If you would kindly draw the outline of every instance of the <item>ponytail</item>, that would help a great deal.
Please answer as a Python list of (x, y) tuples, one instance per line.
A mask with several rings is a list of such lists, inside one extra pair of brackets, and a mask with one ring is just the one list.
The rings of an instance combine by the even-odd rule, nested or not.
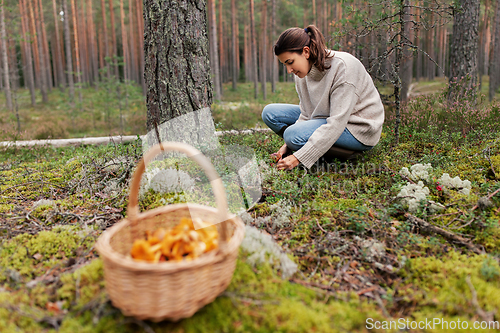
[(274, 46), (274, 52), (276, 57), (285, 52), (292, 52), (301, 53), (304, 47), (309, 47), (310, 53), (309, 61), (321, 71), (330, 68), (325, 66), (325, 62), (326, 58), (330, 58), (333, 56), (327, 54), (325, 40), (323, 34), (319, 31), (317, 27), (313, 25), (309, 25), (306, 29), (296, 28), (290, 28), (283, 32)]

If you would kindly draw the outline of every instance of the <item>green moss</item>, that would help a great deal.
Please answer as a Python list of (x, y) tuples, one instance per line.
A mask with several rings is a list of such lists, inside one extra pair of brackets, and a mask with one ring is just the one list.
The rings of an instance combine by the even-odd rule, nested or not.
[(351, 208), (351, 209), (358, 208), (362, 206), (363, 206), (363, 202), (359, 201), (361, 200), (349, 199), (339, 199), (337, 204), (337, 208), (340, 210), (343, 210)]
[(3, 213), (9, 213), (13, 208), (14, 210), (15, 206), (14, 204), (0, 204), (0, 214)]
[[(78, 308), (86, 304), (97, 297), (102, 296), (104, 286), (103, 265), (101, 260), (93, 260), (91, 263), (79, 269), (71, 274), (66, 274), (61, 277), (62, 286), (57, 291), (58, 299), (67, 301), (68, 305), (72, 303), (75, 299), (78, 293)], [(78, 284), (78, 291), (76, 289)]]
[(49, 213), (55, 209), (55, 206), (51, 204), (47, 204), (45, 205), (41, 205), (37, 207), (32, 211), (30, 215), (40, 220), (44, 221), (49, 215)]
[(490, 157), (492, 167), (495, 172), (497, 181), (498, 180), (500, 180), (500, 155), (496, 155)]
[[(23, 234), (5, 242), (0, 249), (0, 266), (4, 268), (12, 269), (18, 272), (24, 277), (31, 278), (38, 276), (46, 272), (46, 270), (56, 263), (71, 257), (79, 247), (85, 249), (91, 246), (93, 240), (90, 236), (82, 242), (82, 238), (86, 236), (84, 232), (75, 227), (68, 227), (62, 226), (54, 228), (50, 231), (41, 231), (38, 235)], [(0, 275), (0, 282), (6, 279), (5, 275)], [(40, 259), (35, 259), (34, 254), (40, 255)]]
[(471, 305), (471, 287), (465, 280), (470, 277), (470, 282), (477, 293), (477, 301), (483, 310), (488, 311), (500, 308), (500, 297), (491, 297), (491, 295), (500, 295), (500, 281), (497, 277), (500, 271), (499, 263), (483, 255), (477, 255), (467, 256), (453, 251), (441, 258), (430, 257), (426, 258), (414, 258), (409, 261), (407, 267), (400, 273), (406, 279), (400, 289), (405, 291), (405, 285), (410, 287), (401, 295), (417, 306), (415, 317), (419, 314), (433, 315), (431, 317), (449, 317), (458, 315), (470, 320), (475, 319), (476, 311)]

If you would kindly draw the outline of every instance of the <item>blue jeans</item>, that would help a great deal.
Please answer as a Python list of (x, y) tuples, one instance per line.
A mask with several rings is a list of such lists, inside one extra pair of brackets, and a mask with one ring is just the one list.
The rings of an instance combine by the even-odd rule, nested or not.
[[(276, 133), (282, 135), (287, 146), (292, 150), (296, 151), (303, 147), (316, 129), (327, 122), (326, 119), (312, 119), (295, 124), (300, 115), (300, 106), (291, 104), (277, 104), (270, 104), (265, 106), (262, 113), (262, 118), (266, 125)], [(374, 147), (368, 146), (360, 142), (345, 128), (338, 140), (333, 145), (348, 150), (359, 151), (365, 151)]]

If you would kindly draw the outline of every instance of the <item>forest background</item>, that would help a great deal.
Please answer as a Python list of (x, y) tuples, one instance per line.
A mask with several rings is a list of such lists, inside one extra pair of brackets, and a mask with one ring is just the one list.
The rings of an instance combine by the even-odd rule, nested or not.
[[(283, 145), (279, 137), (269, 132), (220, 136), (221, 145), (238, 145), (253, 148), (262, 178), (262, 198), (243, 215), (248, 237), (263, 246), (241, 246), (234, 277), (226, 292), (185, 321), (153, 323), (126, 317), (112, 305), (105, 290), (102, 262), (93, 246), (104, 230), (126, 217), (130, 177), (142, 154), (141, 140), (100, 146), (0, 148), (0, 332), (367, 332), (366, 319), (385, 320), (401, 318), (417, 321), (432, 318), (481, 324), (482, 332), (498, 332), (500, 301), (500, 149), (499, 128), (500, 0), (422, 1), (257, 1), (210, 1), (206, 4), (214, 100), (212, 111), (217, 129), (247, 128), (259, 125), (263, 105), (273, 102), (298, 103), (293, 80), (272, 55), (272, 45), (280, 32), (289, 27), (315, 24), (324, 32), (329, 48), (352, 53), (361, 60), (374, 79), (386, 107), (386, 120), (379, 144), (359, 161), (319, 163), (309, 170), (276, 171), (269, 155)], [(0, 141), (145, 133), (147, 116), (144, 75), (143, 37), (148, 35), (143, 26), (143, 2), (136, 0), (3, 0), (0, 9), (0, 64), (2, 71), (0, 106)], [(139, 199), (141, 212), (184, 200), (182, 195), (149, 190)], [(459, 331), (414, 329), (410, 332)], [(179, 10), (192, 3), (176, 1)], [(456, 65), (459, 57), (468, 67)], [(457, 21), (462, 15), (469, 21)]]
[[(146, 107), (142, 96), (145, 92), (143, 38), (143, 3), (137, 0), (81, 1), (3, 0), (1, 19), (2, 41), (0, 45), (2, 78), (0, 87), (3, 91), (0, 140), (57, 138), (125, 134), (143, 134), (145, 130)], [(399, 102), (405, 102), (411, 94), (420, 95), (419, 86), (430, 86), (430, 91), (445, 87), (450, 75), (451, 38), (453, 30), (453, 3), (434, 1), (338, 1), (324, 0), (302, 1), (209, 1), (207, 2), (210, 45), (210, 59), (216, 104), (212, 108), (219, 128), (252, 127), (260, 123), (259, 115), (263, 105), (275, 101), (297, 101), (293, 93), (284, 95), (278, 82), (294, 81), (272, 54), (272, 45), (281, 31), (292, 26), (317, 25), (326, 37), (328, 48), (352, 53), (361, 60), (376, 82), (390, 113)], [(476, 59), (473, 83), (477, 89), (487, 95), (490, 101), (494, 98), (500, 82), (499, 47), (495, 45), (499, 22), (498, 1), (484, 0), (474, 4), (481, 10), (473, 19), (478, 28), (479, 37), (474, 51)], [(234, 116), (236, 108), (245, 116)], [(243, 90), (237, 91), (237, 84), (242, 84)]]

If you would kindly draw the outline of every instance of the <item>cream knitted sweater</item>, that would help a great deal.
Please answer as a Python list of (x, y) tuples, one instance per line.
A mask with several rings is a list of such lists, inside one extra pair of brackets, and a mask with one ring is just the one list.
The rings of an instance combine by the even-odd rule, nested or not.
[(321, 73), (314, 65), (304, 78), (295, 77), (296, 88), (300, 101), (301, 114), (297, 122), (321, 118), (325, 118), (327, 123), (319, 127), (311, 136), (306, 144), (293, 155), (308, 169), (323, 155), (327, 152), (340, 136), (346, 127), (357, 140), (366, 145), (373, 146), (379, 142), (384, 120), (384, 108), (377, 90), (371, 78), (361, 62), (349, 53), (334, 51), (328, 51), (334, 54), (334, 58), (327, 58), (325, 63), (331, 67)]

